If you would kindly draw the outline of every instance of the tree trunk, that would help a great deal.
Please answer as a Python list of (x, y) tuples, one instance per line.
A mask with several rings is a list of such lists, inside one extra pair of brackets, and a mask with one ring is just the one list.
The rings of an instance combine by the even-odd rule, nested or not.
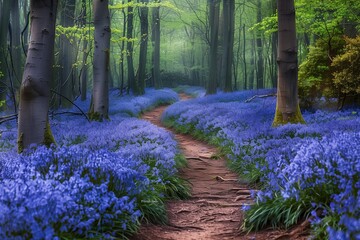
[[(120, 68), (119, 72), (120, 72), (120, 84), (119, 88), (120, 90), (120, 95), (124, 94), (123, 93), (124, 85), (124, 64), (125, 58), (124, 60), (125, 41), (122, 41), (121, 44), (121, 55)], [(123, 17), (123, 32), (122, 37), (125, 38), (126, 34), (126, 32), (127, 22), (125, 9), (123, 7), (122, 11)], [(125, 4), (125, 2), (126, 1), (122, 0), (122, 4)]]
[(243, 88), (244, 90), (248, 89), (247, 86), (248, 86), (247, 82), (248, 83), (247, 71), (246, 54), (246, 28), (244, 23), (242, 28), (243, 32), (243, 60), (244, 76), (244, 84)]
[[(159, 89), (162, 85), (160, 77), (160, 18), (159, 13), (160, 7), (154, 7), (152, 11), (152, 34), (153, 54), (153, 59), (152, 78), (153, 82), (156, 89)], [(161, 0), (156, 1), (160, 3)]]
[(92, 104), (89, 116), (92, 120), (102, 121), (104, 119), (108, 119), (109, 98), (108, 95), (109, 70), (110, 40), (111, 35), (110, 20), (108, 5), (108, 0), (98, 1), (100, 0), (93, 0), (94, 24), (95, 28), (94, 37), (94, 48), (93, 71), (93, 83)]
[[(134, 42), (130, 41), (133, 37), (133, 16), (134, 12), (133, 7), (129, 6), (128, 8), (127, 21), (127, 41), (128, 39), (127, 46), (127, 59), (128, 79), (128, 84), (129, 86), (128, 91), (130, 90), (135, 93), (135, 79), (133, 61), (133, 43)], [(132, 0), (128, 0), (129, 5), (131, 4)]]
[[(147, 57), (148, 35), (148, 6), (144, 6), (140, 7), (140, 20), (141, 30), (140, 32), (141, 36), (140, 49), (139, 60), (139, 64), (138, 71), (136, 77), (136, 82), (135, 95), (142, 95), (145, 93), (145, 89), (146, 67)], [(140, 2), (144, 4), (148, 4), (148, 0), (141, 0)]]
[(234, 37), (235, 13), (235, 0), (223, 0), (223, 15), (224, 19), (223, 26), (224, 35), (223, 40), (223, 63), (222, 67), (223, 71), (222, 78), (224, 82), (224, 92), (232, 92), (232, 76), (233, 54)]
[[(75, 49), (71, 41), (72, 36), (66, 35), (64, 34), (60, 36), (60, 70), (59, 74), (60, 80), (60, 91), (61, 95), (59, 95), (59, 106), (66, 107), (70, 107), (71, 103), (65, 99), (61, 97), (64, 96), (68, 99), (73, 99), (73, 91), (75, 80), (74, 76), (73, 65), (75, 53)], [(62, 6), (61, 16), (60, 20), (60, 24), (65, 28), (74, 26), (75, 12), (75, 0), (66, 0), (61, 2)]]
[[(83, 40), (83, 44), (82, 49), (83, 47), (82, 56), (82, 65), (80, 73), (81, 79), (81, 100), (84, 101), (86, 100), (87, 96), (87, 88), (88, 74), (87, 59), (89, 52), (87, 48), (88, 48), (88, 41), (86, 36), (84, 36)], [(82, 9), (81, 13), (82, 13), (80, 21), (82, 22), (80, 23), (83, 28), (86, 26), (87, 6), (86, 0), (82, 0)]]
[(208, 0), (209, 11), (209, 15), (210, 37), (210, 44), (209, 65), (209, 77), (206, 94), (214, 94), (216, 93), (217, 83), (217, 63), (218, 41), (219, 19), (219, 4), (218, 0)]
[[(257, 89), (261, 89), (264, 88), (264, 69), (263, 50), (263, 44), (261, 31), (260, 33), (258, 30), (256, 38), (257, 58)], [(263, 0), (257, 0), (257, 22), (261, 22), (262, 20), (262, 6), (261, 1)]]
[(22, 69), (23, 63), (21, 55), (21, 39), (20, 20), (20, 16), (19, 9), (20, 9), (18, 0), (12, 0), (11, 5), (12, 3), (11, 10), (11, 17), (12, 39), (12, 63), (14, 68), (12, 69), (12, 73), (13, 77), (12, 77), (14, 84), (14, 88), (15, 88), (17, 92), (19, 88), (21, 83), (21, 79)]
[(2, 4), (0, 19), (0, 110), (1, 110), (5, 109), (6, 93), (7, 95), (8, 87), (8, 83), (7, 78), (8, 74), (7, 60), (6, 55), (7, 57), (7, 43), (8, 27), (10, 16), (10, 5), (11, 1), (7, 0), (4, 0)]
[(48, 115), (50, 91), (51, 72), (54, 53), (55, 24), (56, 18), (57, 0), (46, 0), (40, 1), (36, 0), (32, 0), (30, 5), (31, 13), (31, 36), (20, 92), (20, 100), (18, 126), (18, 148), (19, 152), (33, 144), (44, 144), (48, 146), (54, 142), (48, 120)]
[(298, 101), (298, 68), (297, 55), (296, 36), (295, 13), (294, 0), (278, 0), (278, 54), (278, 81), (277, 98), (276, 111), (273, 124), (275, 126), (288, 123), (304, 123), (304, 120), (301, 114)]

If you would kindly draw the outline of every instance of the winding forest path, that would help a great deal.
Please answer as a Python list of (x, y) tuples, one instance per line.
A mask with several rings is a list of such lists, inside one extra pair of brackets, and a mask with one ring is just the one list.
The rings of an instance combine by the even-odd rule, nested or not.
[[(188, 180), (191, 184), (192, 188), (192, 197), (188, 200), (175, 200), (167, 202), (167, 208), (169, 223), (168, 225), (164, 225), (142, 224), (139, 233), (131, 239), (136, 240), (217, 240), (240, 239), (262, 239), (266, 240), (277, 239), (302, 239), (300, 238), (288, 238), (289, 234), (284, 231), (263, 231), (259, 233), (244, 234), (239, 232), (242, 217), (241, 206), (252, 202), (250, 198), (250, 189), (245, 185), (239, 183), (237, 175), (229, 171), (226, 165), (226, 160), (220, 157), (218, 150), (214, 147), (206, 143), (197, 140), (188, 135), (175, 133), (170, 129), (166, 130), (173, 132), (180, 147), (188, 162), (188, 166), (180, 171), (181, 177)], [(162, 113), (166, 108), (166, 106), (162, 106), (142, 115), (142, 119), (147, 120), (160, 127), (163, 127), (160, 118)]]

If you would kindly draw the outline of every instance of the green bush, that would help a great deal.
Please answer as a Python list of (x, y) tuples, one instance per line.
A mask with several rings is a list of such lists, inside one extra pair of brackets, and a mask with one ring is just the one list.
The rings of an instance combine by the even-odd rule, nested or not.
[(338, 92), (336, 87), (333, 83), (333, 77), (332, 59), (337, 55), (342, 53), (346, 42), (340, 37), (335, 37), (330, 40), (320, 39), (316, 41), (315, 45), (310, 47), (308, 55), (306, 59), (299, 67), (299, 95), (301, 102), (301, 108), (307, 108), (312, 107), (315, 102), (322, 97), (329, 98), (338, 97)]
[(349, 38), (345, 37), (346, 45), (344, 53), (339, 55), (334, 58), (331, 66), (334, 68), (333, 77), (333, 81), (334, 85), (339, 92), (339, 95), (342, 100), (343, 105), (347, 97), (354, 101), (358, 100), (360, 95), (360, 36), (359, 36), (355, 38)]

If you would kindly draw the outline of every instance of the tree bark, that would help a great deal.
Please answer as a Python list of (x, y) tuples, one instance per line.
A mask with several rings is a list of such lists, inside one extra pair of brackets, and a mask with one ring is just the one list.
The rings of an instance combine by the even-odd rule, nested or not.
[(49, 126), (48, 117), (50, 90), (50, 85), (54, 49), (55, 27), (57, 4), (57, 0), (45, 0), (41, 1), (35, 0), (30, 1), (31, 17), (31, 34), (30, 41), (20, 92), (20, 98), (18, 130), (18, 148), (19, 152), (33, 144), (44, 144), (49, 146), (54, 140)]
[(247, 86), (248, 86), (247, 81), (248, 83), (247, 67), (246, 58), (246, 28), (244, 23), (242, 27), (243, 37), (243, 60), (244, 76), (244, 83), (243, 88), (244, 90), (248, 89)]
[(11, 17), (12, 39), (12, 60), (13, 66), (12, 73), (13, 77), (12, 77), (14, 84), (14, 88), (15, 88), (17, 92), (19, 88), (21, 83), (21, 79), (22, 69), (23, 63), (21, 55), (21, 40), (20, 19), (20, 14), (19, 9), (20, 9), (18, 0), (12, 0), (11, 5), (12, 3), (11, 10)]
[(109, 71), (110, 39), (111, 35), (110, 20), (108, 5), (108, 0), (93, 0), (94, 24), (95, 28), (94, 37), (94, 48), (93, 71), (93, 83), (92, 104), (90, 112), (89, 117), (93, 120), (101, 121), (108, 118), (109, 99), (108, 94)]
[(232, 76), (233, 54), (234, 37), (235, 15), (235, 0), (223, 0), (223, 15), (224, 19), (223, 26), (224, 35), (223, 40), (223, 63), (222, 67), (223, 71), (222, 77), (224, 82), (224, 92), (232, 92)]
[[(160, 18), (159, 13), (160, 7), (154, 7), (152, 10), (152, 36), (153, 54), (152, 58), (153, 60), (152, 75), (152, 79), (154, 83), (154, 88), (159, 89), (162, 85), (160, 77)], [(156, 1), (159, 3), (162, 1), (160, 0)]]
[[(69, 99), (73, 100), (73, 95), (75, 83), (75, 80), (73, 68), (73, 64), (75, 56), (75, 49), (73, 45), (75, 43), (71, 43), (71, 36), (62, 35), (60, 38), (60, 62), (61, 66), (60, 71), (60, 91), (61, 95)], [(74, 26), (75, 12), (75, 0), (68, 0), (62, 1), (63, 7), (62, 5), (61, 19), (60, 17), (61, 22), (60, 24), (65, 28)], [(59, 105), (63, 107), (70, 107), (71, 103), (60, 96)]]
[(10, 16), (10, 3), (12, 3), (8, 0), (4, 0), (2, 4), (0, 19), (0, 110), (1, 110), (5, 109), (6, 103), (5, 105), (7, 91), (8, 91), (8, 81), (7, 75), (8, 77), (7, 57), (6, 59), (7, 53), (7, 45), (8, 27)]
[[(138, 71), (136, 77), (136, 82), (135, 95), (142, 95), (145, 93), (145, 89), (146, 67), (147, 57), (148, 35), (148, 6), (143, 6), (141, 7), (140, 8), (140, 22), (141, 28), (140, 35), (141, 33), (139, 60), (139, 64)], [(141, 0), (140, 2), (144, 4), (148, 4), (148, 0)]]
[[(129, 6), (128, 8), (127, 21), (127, 59), (128, 79), (128, 84), (129, 86), (128, 91), (130, 90), (135, 93), (135, 78), (133, 62), (133, 43), (131, 40), (133, 37), (133, 18), (134, 12), (133, 7)], [(132, 0), (128, 0), (128, 3), (131, 4)]]
[[(257, 32), (256, 40), (257, 56), (257, 89), (261, 89), (264, 88), (264, 68), (263, 49), (263, 45), (262, 36), (261, 32)], [(262, 18), (262, 0), (257, 0), (257, 22), (261, 22)]]
[(209, 65), (209, 77), (206, 94), (214, 94), (216, 93), (217, 83), (217, 61), (218, 45), (218, 41), (219, 19), (219, 4), (218, 0), (208, 0), (209, 14), (210, 37), (210, 44)]
[(294, 0), (277, 0), (278, 16), (278, 60), (277, 58), (278, 66), (278, 81), (277, 98), (276, 111), (273, 124), (275, 126), (288, 123), (304, 123), (304, 120), (301, 114), (298, 101), (298, 68), (297, 55), (296, 36), (295, 13)]
[[(86, 36), (84, 36), (82, 50), (83, 48), (82, 55), (82, 65), (80, 74), (81, 80), (81, 100), (84, 101), (86, 100), (87, 96), (87, 89), (88, 73), (87, 60), (88, 52), (89, 52), (87, 48), (88, 48), (88, 41)], [(81, 19), (80, 18), (81, 23), (80, 23), (83, 28), (86, 26), (87, 5), (86, 0), (82, 0), (82, 4)]]

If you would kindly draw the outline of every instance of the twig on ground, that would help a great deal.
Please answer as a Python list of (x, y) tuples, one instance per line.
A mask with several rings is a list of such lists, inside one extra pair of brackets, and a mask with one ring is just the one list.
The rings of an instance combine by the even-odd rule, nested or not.
[(263, 98), (277, 96), (277, 94), (268, 94), (264, 95), (258, 95), (252, 96), (252, 97), (247, 99), (246, 101), (245, 99), (245, 103), (249, 103), (250, 102), (256, 98)]

